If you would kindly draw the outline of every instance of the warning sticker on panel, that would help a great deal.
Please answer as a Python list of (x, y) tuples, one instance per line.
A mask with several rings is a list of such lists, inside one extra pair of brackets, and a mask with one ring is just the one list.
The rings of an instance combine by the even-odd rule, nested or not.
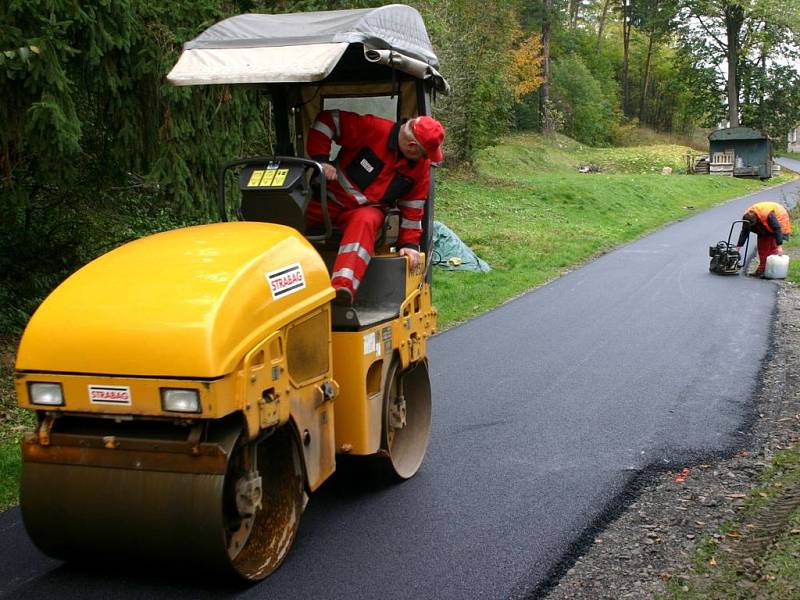
[(364, 355), (366, 355), (374, 353), (376, 348), (375, 341), (375, 334), (372, 332), (363, 335), (363, 347)]
[(272, 186), (282, 186), (284, 183), (288, 173), (289, 169), (278, 169), (275, 173), (274, 180), (273, 178)]
[(95, 404), (126, 405), (131, 405), (131, 395), (130, 388), (126, 386), (110, 386), (88, 385), (90, 403)]
[(273, 299), (277, 299), (296, 292), (306, 287), (304, 275), (301, 265), (298, 263), (265, 274)]
[(254, 170), (252, 173), (250, 178), (247, 184), (247, 187), (254, 187), (259, 186), (264, 172), (263, 170)]
[(274, 177), (277, 169), (271, 167), (264, 171), (263, 177), (260, 183), (260, 187), (268, 187), (272, 186)]

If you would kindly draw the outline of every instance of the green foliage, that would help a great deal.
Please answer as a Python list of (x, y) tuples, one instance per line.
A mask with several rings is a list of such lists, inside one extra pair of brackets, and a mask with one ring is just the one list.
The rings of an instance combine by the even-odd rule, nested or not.
[(574, 55), (579, 56), (590, 69), (593, 76), (601, 86), (605, 94), (613, 101), (617, 102), (620, 94), (617, 76), (622, 67), (623, 54), (620, 42), (621, 36), (621, 28), (618, 23), (611, 23), (606, 26), (606, 37), (599, 43), (593, 31), (579, 29), (562, 29), (556, 31), (552, 53), (553, 60), (557, 60)]
[(800, 73), (788, 65), (770, 65), (763, 68), (747, 67), (742, 71), (747, 74), (747, 91), (752, 100), (742, 105), (742, 125), (765, 129), (775, 139), (785, 143), (785, 134), (800, 122)]
[(69, 272), (96, 254), (99, 247), (127, 239), (126, 227), (111, 228), (119, 211), (134, 207), (141, 214), (154, 214), (167, 205), (174, 213), (166, 223), (152, 223), (155, 229), (177, 221), (204, 221), (211, 211), (216, 168), (224, 159), (262, 148), (269, 137), (264, 117), (266, 100), (251, 91), (223, 88), (181, 89), (169, 87), (163, 78), (178, 56), (181, 44), (235, 8), (219, 0), (161, 3), (136, 0), (75, 2), (66, 0), (32, 2), (12, 1), (0, 10), (0, 123), (0, 205), (4, 216), (0, 223), (0, 331), (18, 329), (36, 302)]
[(599, 145), (608, 144), (611, 140), (615, 116), (612, 104), (603, 92), (602, 88), (581, 58), (576, 55), (571, 55), (552, 62), (552, 88), (551, 93), (555, 106), (564, 116), (564, 124), (563, 133), (585, 143)]
[(512, 121), (513, 97), (510, 81), (510, 51), (521, 32), (518, 26), (518, 14), (514, 2), (497, 5), (487, 12), (485, 2), (478, 0), (422, 0), (412, 3), (421, 11), (441, 64), (443, 74), (452, 86), (451, 96), (438, 97), (436, 115), (446, 123), (447, 131), (445, 153), (450, 163), (470, 162), (477, 151), (494, 143), (509, 130)]
[(682, 48), (663, 53), (656, 64), (652, 96), (649, 102), (650, 123), (657, 129), (682, 133), (689, 133), (698, 127), (716, 128), (716, 124), (724, 120), (725, 110), (720, 91), (722, 84), (718, 70), (704, 64), (702, 56), (694, 55)]
[[(774, 97), (779, 104), (778, 109), (795, 112), (794, 119), (800, 118), (795, 108), (781, 103), (787, 97), (783, 94), (772, 95), (769, 87), (780, 84), (785, 72), (781, 65), (793, 65), (798, 55), (797, 25), (800, 21), (800, 3), (774, 0), (684, 0), (685, 15), (702, 18), (703, 28), (692, 27), (693, 19), (687, 19), (681, 30), (684, 43), (697, 56), (703, 58), (706, 64), (722, 69), (724, 64), (730, 62), (735, 65), (734, 88), (725, 87), (729, 107), (738, 104), (739, 112), (731, 117), (731, 121), (740, 117), (766, 126), (773, 106), (768, 106), (767, 99)], [(768, 73), (770, 69), (775, 69), (777, 77)], [(796, 67), (786, 69), (796, 73)], [(731, 51), (736, 58), (731, 61)]]
[(638, 126), (634, 123), (630, 122), (615, 126), (613, 134), (613, 144), (618, 147), (639, 146), (678, 145), (685, 154), (692, 151), (708, 152), (708, 135), (711, 131), (704, 129), (692, 128), (689, 132), (683, 133), (678, 130), (671, 132), (661, 132), (645, 127)]

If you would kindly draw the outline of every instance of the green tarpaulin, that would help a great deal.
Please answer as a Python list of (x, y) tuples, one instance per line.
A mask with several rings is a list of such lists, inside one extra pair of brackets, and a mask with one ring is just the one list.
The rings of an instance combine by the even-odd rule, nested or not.
[(460, 270), (484, 272), (490, 271), (491, 267), (474, 253), (454, 232), (441, 222), (434, 221), (433, 244), (433, 253), (432, 257), (433, 265), (445, 270)]

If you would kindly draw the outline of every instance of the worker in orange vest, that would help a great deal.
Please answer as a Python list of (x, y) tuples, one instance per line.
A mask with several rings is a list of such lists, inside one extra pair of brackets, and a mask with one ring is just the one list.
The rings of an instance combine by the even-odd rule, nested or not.
[(792, 226), (788, 211), (783, 205), (776, 202), (765, 201), (757, 203), (748, 208), (742, 218), (745, 222), (742, 228), (737, 245), (739, 251), (746, 241), (751, 231), (757, 234), (757, 248), (759, 259), (758, 269), (751, 275), (758, 276), (763, 276), (766, 265), (767, 257), (774, 254), (783, 255), (782, 243), (791, 232)]

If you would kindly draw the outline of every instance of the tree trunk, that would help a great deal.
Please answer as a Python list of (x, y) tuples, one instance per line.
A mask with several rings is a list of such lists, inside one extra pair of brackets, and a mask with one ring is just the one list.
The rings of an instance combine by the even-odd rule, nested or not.
[(612, 0), (605, 0), (603, 6), (602, 13), (599, 22), (597, 40), (597, 49), (599, 53), (600, 48), (606, 20), (608, 11)]
[(579, 10), (580, 0), (570, 0), (568, 8), (569, 16), (569, 20), (570, 28), (575, 29), (577, 26), (577, 19)]
[(766, 129), (767, 117), (765, 113), (764, 96), (764, 83), (767, 77), (766, 52), (766, 48), (762, 44), (760, 60), (760, 67), (762, 71), (760, 75), (761, 83), (759, 86), (759, 104), (760, 126), (762, 129)]
[(629, 61), (629, 46), (631, 29), (630, 14), (630, 0), (621, 0), (623, 21), (623, 71), (622, 75), (623, 91), (623, 112), (626, 116), (629, 115), (629, 83), (628, 79)]
[(744, 9), (740, 4), (726, 1), (724, 9), (727, 38), (727, 46), (728, 78), (727, 87), (729, 127), (739, 127), (739, 113), (738, 94), (739, 90), (737, 77), (740, 40), (740, 33), (744, 18)]
[(642, 125), (645, 121), (646, 101), (648, 91), (650, 76), (652, 57), (652, 50), (654, 42), (655, 33), (651, 30), (649, 34), (649, 40), (643, 76), (639, 112), (639, 120)]
[(542, 37), (542, 71), (543, 81), (539, 91), (539, 108), (542, 130), (545, 135), (552, 135), (554, 132), (554, 125), (549, 106), (550, 72), (550, 47), (551, 29), (550, 22), (553, 0), (542, 0), (543, 4)]

